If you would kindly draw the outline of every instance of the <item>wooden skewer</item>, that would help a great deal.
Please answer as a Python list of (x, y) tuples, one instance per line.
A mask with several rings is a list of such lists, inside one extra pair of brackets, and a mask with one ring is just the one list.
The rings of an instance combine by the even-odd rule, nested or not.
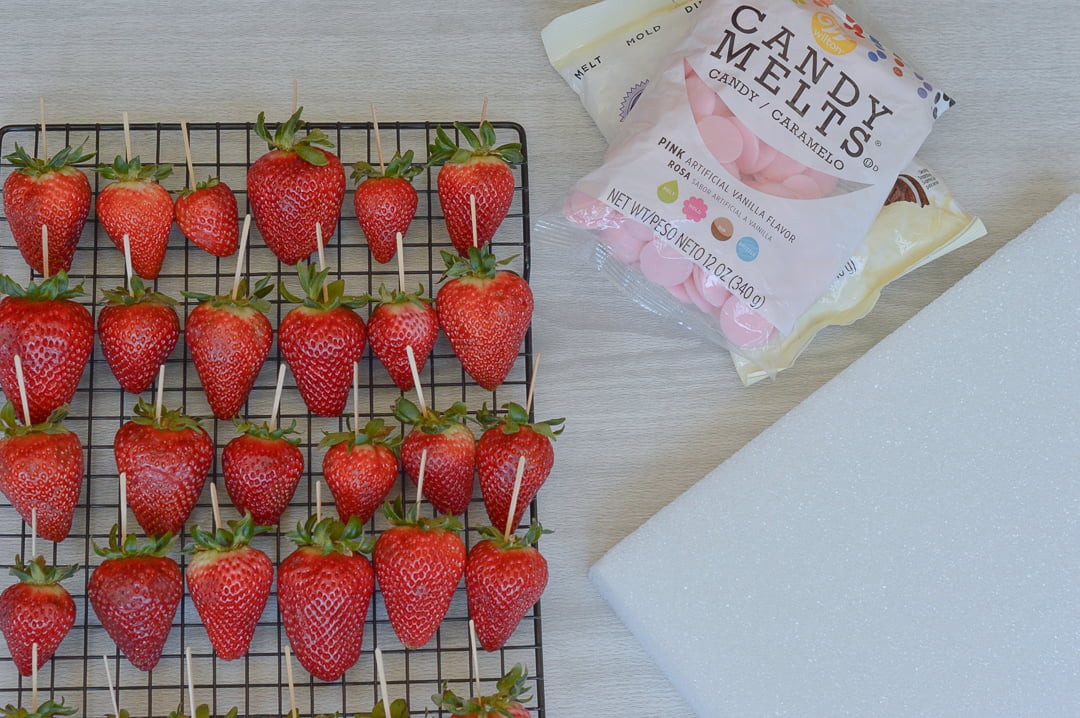
[(35, 559), (37, 555), (36, 548), (37, 524), (37, 510), (34, 506), (31, 511), (31, 527), (32, 531), (31, 536), (31, 557)]
[(50, 276), (49, 253), (48, 228), (46, 224), (42, 224), (41, 238), (43, 258), (43, 274), (46, 279)]
[(353, 367), (353, 421), (354, 435), (359, 435), (359, 404), (360, 400), (359, 383), (360, 366), (359, 362), (354, 362)]
[(406, 345), (406, 351), (410, 369), (412, 374), (421, 412), (424, 416), (428, 413), (425, 401), (423, 387), (420, 380), (413, 350), (411, 345)]
[(32, 642), (32, 675), (31, 679), (32, 685), (32, 689), (31, 708), (32, 712), (36, 712), (38, 707), (38, 656), (39, 648), (37, 642)]
[(134, 293), (132, 286), (132, 277), (134, 276), (132, 260), (132, 254), (130, 244), (130, 239), (129, 234), (125, 233), (122, 240), (124, 252), (125, 262), (126, 283), (127, 283), (129, 295), (133, 297)]
[(186, 160), (189, 176), (189, 186), (193, 191), (197, 184), (193, 163), (188, 130), (186, 121), (181, 119), (180, 123), (185, 152)]
[[(316, 222), (315, 226), (317, 242), (319, 268), (320, 272), (326, 269), (326, 262), (324, 250), (324, 242), (321, 222)], [(324, 280), (322, 288), (323, 299), (324, 303), (329, 303), (327, 283)]]
[(160, 423), (162, 410), (163, 398), (163, 393), (165, 377), (165, 364), (163, 363), (159, 368), (157, 389), (155, 407), (155, 423)]
[(375, 647), (374, 652), (377, 676), (379, 683), (381, 698), (383, 702), (384, 712), (385, 718), (391, 718), (390, 707), (390, 701), (385, 673), (381, 648)]
[(416, 513), (419, 518), (420, 512), (421, 501), (423, 494), (423, 485), (428, 453), (426, 448), (422, 450), (420, 465), (417, 480)]
[(321, 508), (322, 504), (321, 489), (322, 484), (320, 480), (316, 480), (315, 489), (315, 507), (316, 521), (317, 523), (321, 521)]
[(526, 458), (524, 455), (519, 458), (509, 508), (504, 535), (508, 538), (514, 535), (516, 527), (514, 519), (516, 511), (520, 488), (526, 464)]
[(238, 292), (246, 250), (251, 221), (251, 214), (246, 214), (244, 220), (238, 252), (233, 284), (230, 296), (235, 300)]
[(295, 114), (298, 108), (298, 79), (294, 78), (292, 82), (292, 113), (290, 114)]
[(480, 117), (480, 122), (481, 126), (486, 120), (486, 118), (488, 107), (488, 103), (489, 101), (487, 96), (483, 97), (482, 109)]
[(185, 654), (187, 677), (188, 698), (191, 718), (195, 717), (196, 704), (195, 703), (194, 684), (192, 666), (192, 651), (189, 645), (186, 649)]
[(107, 685), (114, 713), (115, 718), (119, 718), (120, 713), (119, 711), (116, 693), (113, 684), (108, 656), (104, 655), (102, 657), (105, 667), (107, 681)]
[(14, 354), (14, 363), (21, 404), (23, 412), (24, 425), (28, 427), (31, 426), (31, 417), (29, 409), (27, 392), (21, 357), (19, 354)]
[(525, 409), (527, 415), (531, 412), (537, 376), (539, 362), (541, 354), (537, 352), (534, 357), (531, 380), (528, 389)]
[(127, 497), (126, 472), (120, 472), (119, 477), (120, 501), (120, 511), (121, 543), (123, 543), (127, 536)]
[(375, 136), (376, 149), (378, 160), (380, 167), (380, 172), (385, 173), (386, 167), (385, 167), (383, 151), (381, 141), (380, 133), (375, 104), (371, 104), (371, 110), (373, 121), (373, 128)]
[(481, 685), (478, 661), (477, 641), (474, 621), (470, 618), (469, 623), (470, 651), (474, 680), (474, 697), (478, 698), (482, 695), (481, 690)]
[(281, 363), (279, 367), (271, 414), (269, 422), (269, 428), (272, 433), (277, 427), (277, 417), (280, 406), (280, 402), (282, 393), (286, 367), (286, 363)]
[(403, 294), (406, 290), (405, 283), (405, 270), (403, 254), (403, 239), (402, 235), (399, 231), (396, 236), (397, 263), (398, 267), (399, 289)]
[(222, 528), (222, 523), (220, 509), (216, 484), (212, 482), (210, 485), (210, 492), (214, 525), (215, 530)]
[(126, 158), (129, 162), (132, 157), (132, 150), (131, 135), (128, 114), (125, 110), (122, 114), (124, 136), (125, 142)]
[(288, 686), (291, 707), (290, 714), (290, 718), (298, 718), (299, 714), (296, 701), (293, 671), (291, 660), (291, 652), (290, 648), (287, 644), (284, 648), (284, 653), (286, 665)]
[(475, 194), (470, 194), (470, 205), (471, 217), (472, 233), (473, 247), (478, 249), (478, 234), (477, 225), (476, 202)]
[(46, 163), (48, 162), (49, 158), (47, 142), (46, 123), (45, 105), (43, 96), (39, 98), (40, 116), (41, 138), (41, 154)]

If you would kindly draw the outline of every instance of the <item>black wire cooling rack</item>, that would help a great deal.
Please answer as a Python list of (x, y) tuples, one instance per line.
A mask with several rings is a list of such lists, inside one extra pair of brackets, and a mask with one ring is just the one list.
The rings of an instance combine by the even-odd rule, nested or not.
[[(216, 716), (235, 705), (247, 716), (284, 716), (290, 708), (282, 650), (287, 642), (279, 620), (275, 586), (247, 657), (229, 663), (216, 658), (195, 609), (185, 594), (160, 663), (151, 673), (139, 672), (120, 655), (89, 606), (87, 588), (90, 572), (99, 562), (90, 541), (103, 545), (118, 516), (118, 482), (112, 448), (113, 435), (131, 415), (137, 398), (121, 391), (96, 345), (65, 422), (83, 441), (88, 471), (70, 536), (58, 545), (38, 539), (38, 549), (52, 562), (84, 566), (66, 585), (77, 603), (77, 622), (53, 658), (39, 673), (40, 700), (64, 698), (84, 716), (103, 716), (112, 711), (102, 658), (107, 655), (121, 708), (138, 717), (165, 716), (187, 698), (183, 650), (192, 647), (196, 703), (208, 703)], [(474, 676), (469, 658), (466, 599), (462, 583), (440, 631), (426, 647), (408, 651), (398, 642), (377, 592), (366, 623), (362, 658), (340, 681), (327, 683), (314, 679), (293, 660), (300, 714), (369, 711), (378, 696), (372, 648), (383, 649), (391, 698), (406, 697), (414, 715), (442, 716), (429, 699), (446, 684), (462, 696), (470, 693)], [(531, 330), (509, 378), (494, 392), (486, 392), (468, 378), (442, 335), (422, 376), (427, 401), (438, 409), (463, 400), (472, 411), (513, 401), (524, 405), (531, 374)], [(252, 123), (198, 123), (188, 125), (197, 181), (215, 174), (234, 190), (242, 213), (249, 210), (245, 189), (247, 167), (266, 150)], [(312, 511), (324, 450), (317, 446), (324, 432), (344, 430), (344, 419), (324, 419), (308, 414), (290, 376), (282, 399), (281, 422), (296, 420), (306, 464), (304, 476), (278, 531), (254, 540), (278, 564), (294, 547), (284, 534)], [(404, 241), (407, 282), (432, 292), (443, 270), (440, 249), (452, 250), (435, 190), (438, 167), (431, 167), (414, 179), (420, 198), (418, 213)], [(230, 289), (235, 257), (218, 259), (190, 245), (174, 225), (156, 289), (180, 300), (181, 322), (195, 304), (182, 298), (182, 290), (218, 294)], [(334, 235), (327, 239), (327, 260), (350, 294), (376, 293), (380, 284), (396, 285), (396, 264), (377, 265), (371, 257), (356, 220), (350, 190)], [(528, 667), (533, 697), (528, 705), (536, 717), (545, 716), (540, 605), (536, 606), (500, 652), (479, 654), (479, 677), (486, 692), (516, 662)], [(95, 317), (102, 290), (124, 284), (123, 258), (98, 224), (92, 207), (70, 273), (75, 282), (82, 282)], [(511, 211), (492, 242), (499, 257), (517, 256), (511, 266), (528, 279), (530, 248), (526, 136), (520, 124), (494, 122), (500, 143), (520, 141), (526, 160), (514, 168), (517, 185)], [(183, 339), (167, 362), (165, 406), (184, 405), (189, 413), (202, 418), (219, 451), (235, 434), (231, 422), (213, 420)], [(83, 167), (96, 194), (105, 184), (91, 168), (124, 153), (123, 127), (119, 124), (49, 124), (47, 139), (51, 151), (82, 142), (97, 156)], [(132, 151), (146, 162), (174, 164), (174, 173), (161, 184), (174, 192), (189, 184), (179, 124), (132, 124)], [(401, 394), (368, 351), (361, 364), (361, 418), (382, 418), (395, 425), (391, 407)], [(330, 136), (346, 168), (358, 161), (378, 161), (372, 124), (364, 122), (312, 123)], [(419, 163), (424, 161), (438, 125), (453, 131), (451, 122), (380, 123), (385, 156), (412, 148)], [(11, 585), (6, 573), (16, 553), (30, 553), (30, 530), (5, 500), (0, 507), (0, 586)], [(252, 225), (245, 264), (248, 277), (270, 275), (299, 291), (294, 268), (280, 264)], [(242, 415), (260, 422), (269, 416), (280, 354), (275, 343)], [(31, 680), (19, 676), (6, 649), (0, 649), (0, 703), (30, 704)], [(23, 283), (33, 276), (16, 248), (4, 216), (0, 239), (0, 270)], [(0, 156), (12, 153), (16, 142), (37, 154), (41, 140), (39, 126), (17, 125), (0, 128)], [(464, 518), (466, 544), (471, 547), (487, 517), (478, 490)], [(208, 487), (187, 524), (211, 525)], [(219, 458), (209, 480), (217, 482), (224, 516), (236, 516), (221, 482)], [(276, 327), (290, 307), (275, 296), (269, 317)], [(415, 489), (402, 473), (398, 490), (410, 500)], [(184, 567), (184, 535), (170, 554)], [(367, 527), (376, 534), (388, 526), (379, 515)], [(10, 163), (0, 160), (0, 182), (14, 170)], [(331, 492), (323, 490), (325, 511), (333, 512)]]

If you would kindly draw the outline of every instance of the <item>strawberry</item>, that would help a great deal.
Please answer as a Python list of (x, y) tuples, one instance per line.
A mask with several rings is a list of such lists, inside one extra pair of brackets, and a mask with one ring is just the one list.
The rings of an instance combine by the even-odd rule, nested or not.
[(70, 271), (76, 247), (89, 212), (91, 196), (91, 186), (85, 174), (73, 166), (91, 159), (95, 153), (83, 153), (85, 142), (77, 148), (67, 147), (50, 158), (40, 159), (30, 157), (23, 147), (16, 144), (14, 153), (4, 157), (18, 169), (7, 177), (3, 186), (4, 210), (14, 239), (26, 262), (38, 273), (44, 274), (42, 250), (42, 224), (48, 227), (49, 271)]
[(270, 151), (259, 158), (248, 170), (247, 181), (248, 196), (255, 222), (267, 245), (283, 263), (293, 265), (310, 256), (317, 248), (316, 223), (320, 223), (325, 236), (331, 236), (340, 215), (346, 186), (345, 171), (338, 157), (320, 148), (334, 146), (322, 130), (315, 129), (304, 135), (297, 134), (305, 123), (299, 119), (304, 107), (299, 107), (294, 114), (271, 135), (265, 125), (264, 113), (259, 114), (255, 128), (256, 134), (268, 143)]
[(9, 572), (20, 580), (0, 593), (0, 631), (4, 636), (16, 667), (21, 675), (30, 676), (32, 672), (33, 643), (38, 643), (37, 669), (41, 669), (51, 658), (74, 624), (76, 616), (76, 609), (73, 599), (60, 583), (78, 570), (78, 565), (49, 567), (42, 555), (23, 565), (21, 557), (16, 556), (14, 565)]
[(497, 692), (491, 695), (462, 699), (446, 688), (442, 694), (436, 694), (431, 698), (437, 706), (451, 715), (472, 718), (531, 718), (530, 712), (521, 702), (530, 700), (527, 683), (528, 677), (527, 671), (522, 664), (517, 664), (497, 682)]
[(184, 292), (184, 296), (201, 302), (188, 317), (185, 332), (192, 359), (205, 391), (211, 409), (217, 419), (229, 419), (237, 415), (244, 404), (272, 345), (273, 328), (265, 315), (271, 305), (264, 298), (274, 289), (269, 275), (256, 284), (250, 296), (247, 292), (247, 279), (242, 279), (234, 299), (228, 294), (213, 297), (199, 293)]
[(232, 439), (223, 450), (221, 460), (225, 486), (237, 510), (251, 513), (257, 524), (271, 526), (278, 524), (293, 495), (304, 470), (304, 458), (297, 446), (300, 438), (289, 435), (295, 434), (295, 421), (288, 427), (279, 427), (273, 430), (265, 423), (260, 426), (238, 420), (233, 421), (240, 435)]
[(216, 177), (210, 177), (206, 180), (198, 183), (195, 189), (187, 188), (181, 191), (175, 202), (175, 214), (177, 225), (186, 237), (195, 245), (217, 257), (228, 257), (237, 251), (239, 243), (238, 211), (236, 198), (229, 186)]
[(460, 148), (441, 127), (437, 128), (436, 141), (429, 147), (429, 162), (433, 164), (443, 163), (437, 178), (437, 190), (451, 241), (460, 255), (465, 256), (473, 246), (471, 196), (475, 196), (476, 208), (477, 246), (481, 247), (490, 241), (509, 210), (515, 187), (515, 177), (508, 163), (521, 163), (523, 159), (520, 143), (506, 144), (495, 147), (496, 135), (492, 124), (486, 121), (480, 124), (479, 134), (459, 122), (454, 125), (472, 149)]
[(486, 429), (477, 444), (477, 465), (479, 482), (488, 516), (494, 528), (505, 528), (520, 456), (527, 457), (512, 526), (518, 526), (526, 509), (550, 474), (554, 460), (552, 442), (562, 431), (563, 418), (531, 423), (526, 408), (514, 403), (503, 405), (506, 415), (498, 416), (487, 410), (486, 405), (477, 413), (477, 419)]
[(340, 518), (343, 522), (355, 516), (364, 524), (374, 515), (396, 483), (399, 473), (399, 461), (395, 452), (401, 441), (400, 435), (393, 434), (382, 419), (371, 419), (362, 430), (326, 434), (320, 445), (330, 447), (324, 456), (322, 466), (323, 474), (334, 497)]
[(475, 467), (476, 442), (473, 433), (463, 422), (468, 409), (460, 401), (441, 413), (429, 408), (424, 414), (410, 401), (402, 397), (395, 403), (394, 414), (399, 421), (414, 427), (401, 445), (402, 462), (407, 474), (415, 485), (418, 481), (420, 464), (425, 448), (427, 452), (424, 479), (423, 494), (439, 512), (456, 516), (465, 513), (472, 498)]
[(281, 562), (278, 572), (278, 603), (286, 634), (299, 662), (314, 676), (325, 681), (337, 680), (358, 661), (361, 650), (364, 626), (375, 585), (375, 576), (370, 561), (363, 554), (371, 551), (371, 539), (364, 539), (362, 524), (355, 518), (344, 524), (332, 518), (319, 519), (312, 515), (288, 535), (299, 547)]
[(368, 323), (368, 330), (372, 351), (384, 366), (395, 384), (403, 391), (409, 391), (414, 385), (406, 350), (408, 346), (412, 347), (418, 372), (422, 371), (436, 343), (439, 329), (437, 315), (430, 299), (423, 297), (423, 285), (417, 292), (409, 293), (399, 290), (387, 291), (384, 285), (380, 285), (378, 298), (367, 296), (365, 300), (373, 306)]
[(542, 534), (550, 533), (534, 521), (524, 536), (504, 535), (501, 529), (485, 527), (478, 530), (483, 540), (474, 544), (469, 553), (465, 576), (469, 613), (474, 621), (478, 641), (485, 650), (494, 651), (502, 648), (522, 619), (539, 599), (546, 586), (548, 578), (547, 562), (534, 546)]
[(426, 644), (438, 629), (450, 605), (465, 568), (466, 549), (458, 532), (462, 530), (461, 522), (453, 516), (444, 515), (433, 518), (420, 518), (415, 505), (407, 513), (399, 496), (395, 502), (384, 506), (384, 514), (393, 526), (380, 535), (375, 545), (373, 557), (376, 574), (389, 619), (399, 639), (406, 648), (419, 648)]
[(0, 411), (0, 428), (8, 437), (0, 440), (0, 489), (27, 524), (31, 524), (34, 508), (37, 513), (37, 533), (44, 539), (59, 542), (66, 538), (70, 530), (84, 475), (82, 447), (78, 436), (64, 428), (62, 421), (68, 412), (66, 406), (57, 409), (44, 422), (27, 427), (16, 423), (14, 406), (9, 402)]
[(527, 282), (514, 272), (496, 268), (512, 260), (497, 261), (487, 245), (480, 250), (470, 249), (466, 260), (442, 251), (447, 267), (444, 276), (451, 278), (437, 291), (436, 306), (439, 322), (467, 373), (484, 389), (492, 391), (505, 380), (513, 365), (530, 324), (534, 305), (532, 292)]
[(94, 323), (88, 310), (70, 299), (82, 294), (82, 284), (69, 289), (67, 273), (61, 271), (37, 284), (29, 283), (25, 289), (6, 276), (0, 276), (0, 294), (9, 295), (0, 300), (0, 385), (8, 399), (18, 401), (20, 397), (13, 356), (19, 355), (22, 361), (31, 420), (34, 424), (44, 422), (55, 409), (71, 401), (90, 356), (93, 345)]
[(362, 300), (344, 295), (344, 280), (337, 280), (326, 285), (325, 300), (323, 290), (329, 269), (317, 270), (316, 266), (299, 263), (296, 270), (305, 295), (303, 299), (289, 293), (283, 281), (279, 289), (281, 296), (299, 306), (291, 310), (280, 322), (278, 333), (279, 348), (294, 374), (300, 394), (309, 410), (319, 416), (338, 417), (347, 404), (353, 374), (353, 365), (361, 359), (366, 342), (366, 330), (363, 320), (353, 309), (362, 305)]
[(155, 419), (155, 405), (140, 400), (135, 407), (135, 418), (125, 423), (116, 434), (113, 446), (118, 471), (126, 474), (128, 502), (138, 522), (148, 535), (179, 534), (197, 502), (212, 465), (215, 451), (213, 440), (199, 422), (183, 413), (182, 409), (163, 410), (159, 421)]
[(31, 711), (27, 709), (9, 704), (4, 708), (0, 710), (0, 715), (4, 718), (55, 718), (55, 716), (69, 716), (75, 714), (77, 710), (74, 706), (65, 706), (62, 698), (60, 703), (56, 703), (52, 700), (48, 700), (39, 705), (36, 710)]
[(172, 173), (172, 165), (143, 165), (138, 156), (128, 161), (118, 155), (112, 165), (99, 164), (97, 171), (104, 179), (116, 180), (98, 192), (96, 208), (98, 218), (109, 237), (120, 251), (124, 252), (123, 235), (129, 235), (133, 271), (145, 279), (155, 279), (159, 274), (165, 255), (174, 214), (173, 200), (169, 192), (158, 183)]
[[(404, 699), (396, 699), (390, 703), (390, 712), (388, 717), (385, 708), (385, 701), (382, 700), (378, 701), (370, 712), (356, 714), (353, 718), (410, 718), (411, 714), (408, 705)], [(322, 718), (331, 718), (327, 716)]]
[(274, 572), (273, 563), (263, 551), (249, 545), (253, 537), (272, 529), (256, 525), (250, 513), (246, 513), (242, 519), (229, 521), (228, 528), (220, 527), (212, 534), (194, 526), (191, 532), (193, 544), (189, 549), (191, 555), (186, 572), (188, 590), (218, 657), (223, 660), (233, 660), (247, 655), (257, 625), (268, 599)]
[(358, 162), (354, 167), (352, 177), (358, 184), (354, 196), (354, 204), (356, 215), (374, 258), (381, 263), (390, 262), (396, 253), (396, 238), (398, 233), (405, 235), (418, 207), (418, 195), (410, 180), (423, 170), (423, 166), (413, 165), (413, 151), (409, 149), (403, 156), (397, 152), (382, 172), (365, 162)]
[(140, 394), (151, 386), (160, 366), (164, 363), (176, 345), (179, 338), (179, 319), (173, 306), (177, 302), (166, 295), (153, 291), (147, 291), (139, 276), (132, 276), (130, 293), (122, 288), (102, 291), (107, 303), (99, 312), (97, 325), (103, 353), (110, 368), (122, 388), (131, 394)]
[(173, 543), (171, 534), (150, 537), (145, 545), (139, 547), (136, 536), (129, 534), (121, 540), (119, 526), (114, 525), (110, 533), (109, 543), (104, 549), (94, 544), (94, 551), (105, 559), (91, 574), (88, 589), (88, 596), (95, 613), (108, 634), (135, 667), (148, 672), (157, 665), (171, 628), (173, 619), (183, 595), (183, 585), (180, 567), (166, 555)]

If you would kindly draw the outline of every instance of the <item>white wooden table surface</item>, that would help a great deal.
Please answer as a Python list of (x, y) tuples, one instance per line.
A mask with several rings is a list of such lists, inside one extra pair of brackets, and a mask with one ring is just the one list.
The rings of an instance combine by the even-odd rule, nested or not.
[[(553, 718), (587, 716), (686, 715), (687, 709), (589, 584), (585, 571), (611, 546), (946, 289), (1080, 185), (1080, 20), (1069, 0), (905, 3), (864, 0), (906, 54), (959, 102), (938, 124), (921, 154), (942, 174), (966, 209), (983, 217), (990, 236), (893, 284), (870, 317), (847, 329), (828, 331), (780, 380), (744, 390), (725, 355), (678, 329), (669, 329), (613, 291), (601, 277), (570, 263), (534, 236), (535, 347), (542, 355), (537, 417), (567, 416), (554, 474), (540, 494), (542, 518), (556, 533), (543, 543), (553, 571), (543, 605), (547, 714)], [(474, 119), (483, 94), (491, 97), (490, 118), (520, 121), (528, 130), (533, 213), (552, 208), (573, 180), (600, 162), (604, 144), (575, 96), (548, 65), (538, 33), (553, 17), (586, 4), (585, 0), (415, 2), (219, 2), (211, 0), (66, 3), (8, 0), (0, 13), (5, 35), (0, 45), (0, 124), (36, 122), (38, 95), (47, 97), (51, 121), (116, 121), (125, 109), (133, 122), (252, 120), (261, 109), (282, 116), (291, 100), (290, 80), (298, 77), (308, 120), (365, 120), (372, 101), (384, 119)]]

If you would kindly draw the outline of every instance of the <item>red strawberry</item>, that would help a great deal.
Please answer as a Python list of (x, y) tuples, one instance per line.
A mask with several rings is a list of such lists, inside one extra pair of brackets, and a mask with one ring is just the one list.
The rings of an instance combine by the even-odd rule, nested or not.
[(43, 224), (48, 227), (49, 269), (51, 273), (70, 270), (76, 247), (89, 211), (91, 196), (91, 186), (85, 174), (72, 165), (92, 159), (94, 153), (83, 154), (84, 143), (77, 148), (69, 146), (45, 160), (30, 157), (23, 147), (15, 144), (15, 152), (3, 158), (19, 168), (7, 177), (3, 185), (4, 209), (14, 239), (25, 260), (36, 272), (44, 274), (41, 237)]
[(184, 414), (181, 409), (163, 410), (160, 420), (155, 420), (155, 406), (140, 400), (135, 407), (135, 418), (124, 424), (116, 434), (113, 448), (118, 471), (126, 474), (128, 502), (138, 522), (148, 535), (179, 534), (197, 502), (212, 465), (215, 451), (213, 440), (198, 421)]
[(450, 239), (460, 255), (465, 256), (473, 246), (471, 196), (475, 196), (476, 208), (477, 246), (481, 247), (490, 241), (507, 214), (512, 201), (515, 187), (515, 176), (507, 163), (519, 163), (523, 161), (520, 143), (506, 144), (495, 147), (496, 137), (493, 126), (485, 121), (480, 125), (479, 136), (471, 129), (460, 123), (454, 125), (472, 149), (465, 149), (458, 146), (441, 127), (437, 129), (436, 142), (429, 147), (429, 163), (444, 163), (437, 176), (437, 188)]
[(164, 363), (176, 345), (179, 338), (179, 320), (174, 307), (176, 300), (161, 293), (146, 290), (140, 277), (132, 276), (130, 293), (122, 288), (102, 291), (107, 303), (99, 312), (97, 325), (103, 353), (110, 368), (122, 388), (131, 394), (140, 394), (150, 387), (160, 366)]
[(531, 714), (521, 702), (530, 700), (527, 669), (521, 664), (516, 664), (497, 684), (497, 692), (491, 695), (462, 699), (448, 689), (441, 694), (434, 694), (433, 700), (437, 706), (455, 716), (464, 716), (468, 718), (531, 718)]
[(353, 365), (361, 359), (366, 341), (366, 331), (363, 319), (352, 309), (363, 303), (356, 298), (344, 295), (344, 280), (337, 280), (327, 285), (324, 299), (323, 288), (329, 269), (320, 271), (313, 265), (299, 263), (296, 268), (305, 297), (302, 299), (290, 293), (282, 282), (279, 292), (287, 300), (301, 305), (289, 311), (279, 324), (278, 345), (295, 377), (300, 394), (309, 410), (319, 416), (336, 417), (341, 414), (347, 403), (353, 376)]
[(331, 447), (324, 456), (322, 466), (323, 474), (333, 495), (342, 522), (355, 516), (364, 524), (374, 515), (396, 483), (399, 473), (399, 463), (395, 450), (402, 440), (399, 434), (390, 435), (391, 431), (382, 419), (371, 419), (362, 430), (327, 434), (320, 445)]
[(381, 534), (376, 543), (373, 556), (376, 574), (389, 619), (400, 641), (408, 648), (419, 648), (426, 644), (438, 629), (449, 607), (465, 569), (466, 553), (464, 544), (458, 533), (462, 524), (453, 516), (441, 516), (434, 518), (418, 518), (415, 506), (406, 514), (399, 496), (393, 506), (386, 504), (383, 512), (394, 526)]
[(116, 180), (98, 192), (96, 208), (98, 218), (109, 237), (120, 251), (124, 252), (123, 235), (129, 235), (133, 271), (145, 279), (155, 279), (160, 271), (166, 251), (174, 213), (173, 201), (169, 192), (158, 183), (173, 172), (172, 165), (142, 165), (139, 156), (127, 161), (118, 155), (112, 165), (99, 164), (97, 171), (105, 179)]
[(258, 525), (273, 526), (278, 524), (294, 493), (304, 470), (304, 458), (297, 446), (300, 438), (289, 436), (295, 433), (295, 421), (288, 427), (281, 427), (271, 430), (266, 423), (259, 426), (235, 419), (235, 425), (240, 435), (231, 440), (223, 450), (221, 460), (225, 486), (235, 507), (242, 512), (250, 512)]
[(9, 571), (20, 581), (0, 593), (0, 631), (4, 636), (16, 667), (21, 675), (30, 676), (32, 672), (32, 645), (38, 643), (37, 669), (39, 669), (49, 661), (75, 622), (76, 608), (73, 599), (59, 583), (78, 571), (78, 565), (50, 567), (46, 565), (44, 557), (40, 556), (24, 565), (20, 557), (16, 555), (15, 564)]
[(414, 385), (406, 350), (408, 346), (412, 347), (418, 372), (422, 371), (436, 343), (439, 329), (437, 316), (430, 299), (423, 297), (423, 285), (417, 292), (408, 293), (398, 290), (388, 291), (381, 284), (378, 298), (366, 297), (367, 301), (373, 305), (368, 324), (368, 330), (372, 351), (382, 363), (396, 385), (403, 391), (409, 391)]
[(23, 367), (32, 423), (43, 423), (55, 409), (70, 402), (92, 351), (94, 330), (93, 320), (88, 310), (69, 299), (82, 294), (82, 285), (69, 289), (67, 273), (60, 272), (36, 284), (30, 282), (25, 290), (6, 276), (0, 276), (0, 294), (9, 295), (0, 300), (0, 384), (9, 400), (19, 401), (19, 391), (13, 357), (19, 354)]
[(364, 625), (374, 589), (375, 577), (370, 561), (363, 554), (371, 551), (371, 540), (363, 540), (363, 527), (357, 518), (344, 524), (332, 518), (318, 520), (313, 516), (288, 535), (299, 547), (281, 562), (278, 573), (278, 602), (286, 634), (299, 662), (314, 676), (325, 681), (336, 681), (357, 662), (361, 651)]
[(195, 189), (185, 188), (176, 199), (175, 208), (176, 223), (184, 234), (197, 246), (215, 256), (220, 257), (230, 256), (237, 251), (239, 242), (238, 211), (236, 198), (229, 186), (215, 177), (210, 177), (206, 181), (198, 183)]
[(316, 146), (334, 147), (322, 130), (316, 129), (305, 135), (296, 134), (306, 124), (299, 119), (304, 107), (300, 107), (272, 136), (265, 126), (264, 112), (259, 114), (255, 129), (256, 134), (266, 141), (271, 151), (259, 158), (248, 170), (247, 183), (248, 196), (255, 222), (267, 245), (283, 263), (293, 265), (310, 256), (317, 248), (316, 223), (320, 223), (325, 237), (331, 236), (340, 215), (346, 186), (345, 171), (338, 157)]
[(477, 444), (477, 462), (479, 482), (488, 516), (493, 526), (501, 530), (505, 528), (520, 456), (527, 457), (512, 526), (517, 527), (528, 506), (550, 474), (554, 460), (552, 442), (563, 428), (554, 429), (564, 422), (562, 418), (530, 424), (528, 412), (519, 404), (509, 403), (503, 406), (507, 413), (500, 417), (483, 407), (476, 417), (486, 429)]
[(263, 551), (249, 545), (253, 537), (271, 529), (256, 525), (250, 513), (241, 519), (228, 522), (228, 528), (219, 527), (212, 535), (196, 526), (191, 531), (193, 545), (186, 572), (188, 590), (218, 657), (223, 660), (233, 660), (247, 655), (257, 625), (268, 599), (274, 572), (273, 563)]
[(439, 512), (456, 516), (464, 513), (472, 499), (475, 467), (476, 442), (472, 432), (464, 422), (467, 409), (460, 401), (441, 413), (430, 408), (424, 414), (410, 401), (402, 397), (396, 403), (394, 413), (397, 420), (414, 427), (401, 445), (402, 462), (407, 474), (415, 485), (418, 481), (420, 464), (425, 448), (427, 453), (424, 477), (423, 494)]
[(374, 258), (382, 264), (391, 261), (396, 253), (396, 238), (398, 233), (405, 235), (409, 226), (415, 215), (418, 203), (418, 195), (410, 180), (423, 170), (422, 166), (413, 165), (413, 150), (407, 150), (404, 157), (397, 152), (381, 172), (368, 163), (359, 161), (354, 167), (352, 178), (359, 183), (355, 191), (354, 204), (356, 215)]
[(265, 315), (271, 306), (264, 298), (273, 288), (270, 277), (265, 277), (256, 284), (251, 295), (247, 295), (247, 278), (241, 280), (235, 300), (228, 294), (211, 297), (204, 294), (184, 292), (184, 296), (202, 302), (189, 315), (185, 329), (186, 341), (212, 411), (217, 419), (229, 419), (237, 415), (244, 404), (272, 345), (273, 328)]
[(171, 628), (173, 619), (183, 595), (183, 585), (180, 567), (166, 555), (172, 544), (172, 535), (150, 537), (144, 546), (139, 547), (135, 535), (129, 534), (121, 541), (118, 525), (111, 529), (109, 545), (104, 549), (94, 544), (94, 551), (105, 559), (91, 574), (87, 595), (95, 613), (108, 634), (133, 665), (143, 671), (150, 671), (157, 665)]
[(505, 264), (511, 260), (497, 261), (488, 246), (478, 251), (470, 248), (468, 259), (456, 258), (446, 252), (441, 253), (448, 266), (444, 276), (452, 279), (441, 286), (436, 299), (436, 308), (440, 325), (464, 368), (484, 389), (492, 391), (505, 380), (517, 358), (521, 344), (528, 330), (533, 310), (533, 295), (528, 283), (513, 271), (496, 269), (498, 264)]
[(494, 651), (502, 648), (522, 619), (539, 599), (545, 589), (548, 578), (547, 562), (534, 545), (542, 534), (550, 533), (534, 522), (523, 537), (503, 535), (501, 528), (487, 527), (478, 530), (483, 540), (473, 545), (469, 553), (465, 576), (469, 613), (474, 621), (478, 641), (485, 650)]
[(78, 436), (64, 428), (62, 421), (68, 412), (66, 406), (57, 409), (45, 422), (28, 427), (16, 424), (14, 405), (9, 402), (0, 411), (0, 427), (8, 437), (0, 440), (0, 489), (28, 525), (32, 523), (33, 510), (37, 509), (37, 533), (44, 539), (59, 542), (66, 538), (70, 530), (84, 475), (82, 447)]

